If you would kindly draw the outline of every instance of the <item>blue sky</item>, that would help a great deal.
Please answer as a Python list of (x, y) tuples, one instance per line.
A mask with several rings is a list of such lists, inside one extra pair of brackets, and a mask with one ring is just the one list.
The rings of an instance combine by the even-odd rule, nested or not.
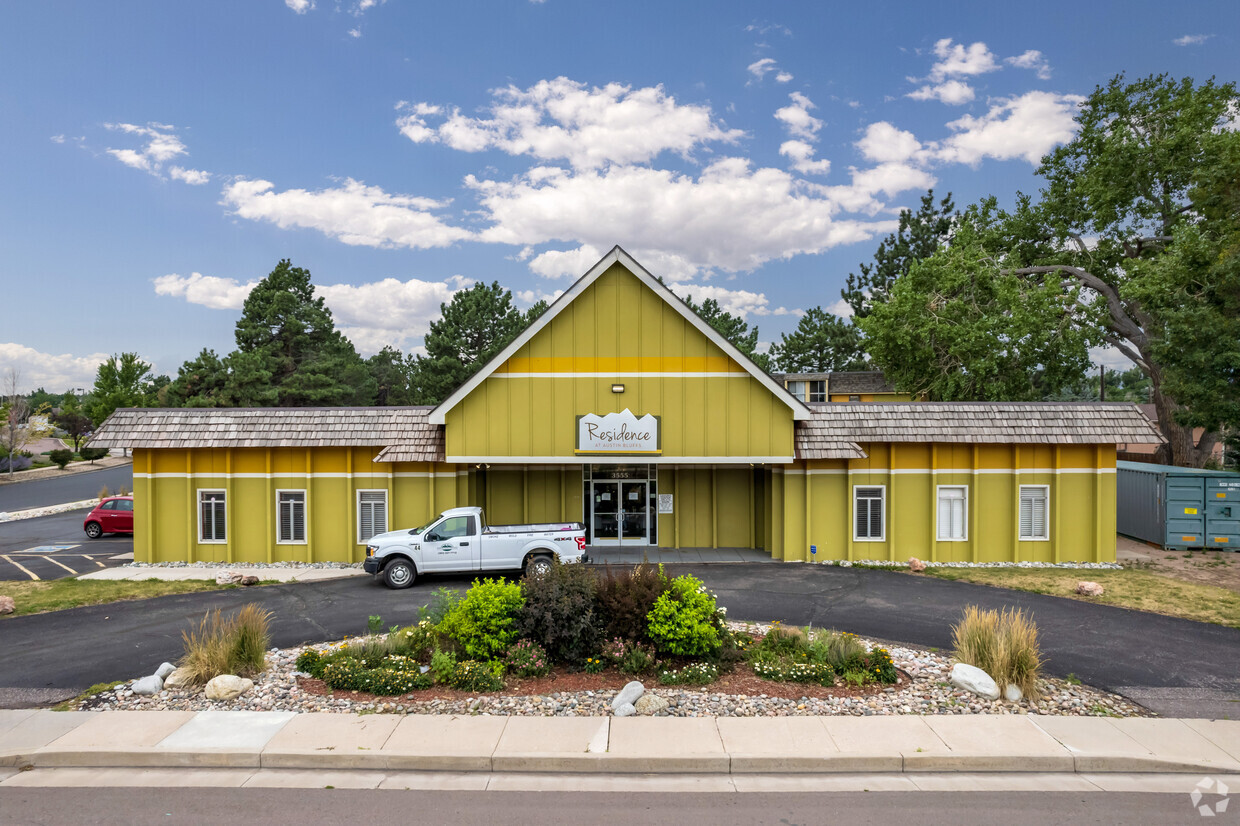
[(0, 104), (5, 114), (0, 169), (0, 265), (6, 308), (0, 327), (0, 369), (19, 368), (24, 386), (89, 387), (102, 355), (134, 350), (168, 375), (205, 346), (227, 353), (245, 292), (283, 257), (309, 269), (338, 322), (365, 356), (388, 344), (415, 351), (442, 301), (474, 281), (498, 280), (526, 305), (562, 290), (616, 243), (685, 295), (712, 297), (759, 327), (765, 343), (794, 328), (800, 311), (818, 305), (836, 309), (843, 280), (930, 185), (966, 204), (992, 193), (1010, 205), (1016, 190), (1037, 191), (1036, 159), (1072, 134), (1072, 115), (1082, 96), (1118, 72), (1238, 79), (1240, 6), (1231, 1), (1181, 3), (1172, 15), (1155, 3), (916, 3), (592, 2), (563, 0), (435, 3), (394, 0), (276, 0), (90, 3), (45, 1), (8, 5), (0, 18)]

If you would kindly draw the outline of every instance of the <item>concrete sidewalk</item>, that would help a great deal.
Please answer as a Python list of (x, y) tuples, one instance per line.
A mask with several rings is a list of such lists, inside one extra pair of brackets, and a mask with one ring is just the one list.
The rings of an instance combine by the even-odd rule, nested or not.
[(714, 776), (880, 774), (895, 777), (946, 773), (1090, 775), (1148, 773), (1220, 777), (1240, 775), (1240, 721), (963, 715), (955, 716), (730, 718), (591, 718), (190, 711), (55, 712), (47, 710), (0, 710), (0, 779), (21, 785), (30, 770), (59, 769), (227, 769), (250, 775), (262, 769), (357, 773), (432, 772), (495, 774), (673, 775)]
[(219, 574), (231, 571), (245, 576), (254, 575), (261, 581), (296, 582), (319, 581), (352, 577), (371, 576), (359, 567), (353, 568), (326, 568), (265, 566), (207, 567), (197, 566), (175, 567), (134, 567), (123, 566), (90, 572), (76, 578), (85, 580), (138, 581), (154, 579), (165, 581), (177, 581), (198, 580), (214, 581)]

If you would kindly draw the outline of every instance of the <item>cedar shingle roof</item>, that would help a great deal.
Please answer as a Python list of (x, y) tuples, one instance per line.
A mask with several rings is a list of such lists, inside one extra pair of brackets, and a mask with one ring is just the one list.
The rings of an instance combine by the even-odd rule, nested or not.
[(862, 405), (810, 404), (815, 416), (810, 422), (798, 423), (795, 439), (797, 457), (806, 459), (835, 458), (850, 443), (931, 442), (1019, 444), (1078, 444), (1161, 443), (1164, 439), (1133, 403), (975, 403), (913, 402), (909, 403), (870, 403)]
[(426, 422), (430, 407), (339, 407), (335, 408), (237, 408), (119, 409), (97, 430), (90, 442), (93, 447), (158, 448), (232, 448), (373, 446), (400, 450), (400, 459), (377, 458), (377, 461), (444, 461), (443, 428)]
[(827, 393), (832, 394), (857, 394), (890, 393), (896, 392), (894, 386), (889, 383), (881, 371), (849, 371), (828, 373)]

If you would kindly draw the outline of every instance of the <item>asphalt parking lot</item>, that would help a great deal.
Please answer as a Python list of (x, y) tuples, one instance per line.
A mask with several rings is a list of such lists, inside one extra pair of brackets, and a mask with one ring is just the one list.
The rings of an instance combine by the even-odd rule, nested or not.
[(107, 535), (95, 540), (88, 540), (82, 528), (85, 510), (0, 524), (0, 580), (30, 581), (59, 579), (119, 565), (132, 560), (133, 540), (131, 535)]

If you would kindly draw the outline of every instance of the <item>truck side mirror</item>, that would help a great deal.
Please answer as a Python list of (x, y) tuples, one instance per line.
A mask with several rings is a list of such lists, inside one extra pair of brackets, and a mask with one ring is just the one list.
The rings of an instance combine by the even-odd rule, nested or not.
[(425, 541), (430, 542), (435, 542), (440, 541), (441, 537), (433, 531), (428, 531), (425, 536)]

